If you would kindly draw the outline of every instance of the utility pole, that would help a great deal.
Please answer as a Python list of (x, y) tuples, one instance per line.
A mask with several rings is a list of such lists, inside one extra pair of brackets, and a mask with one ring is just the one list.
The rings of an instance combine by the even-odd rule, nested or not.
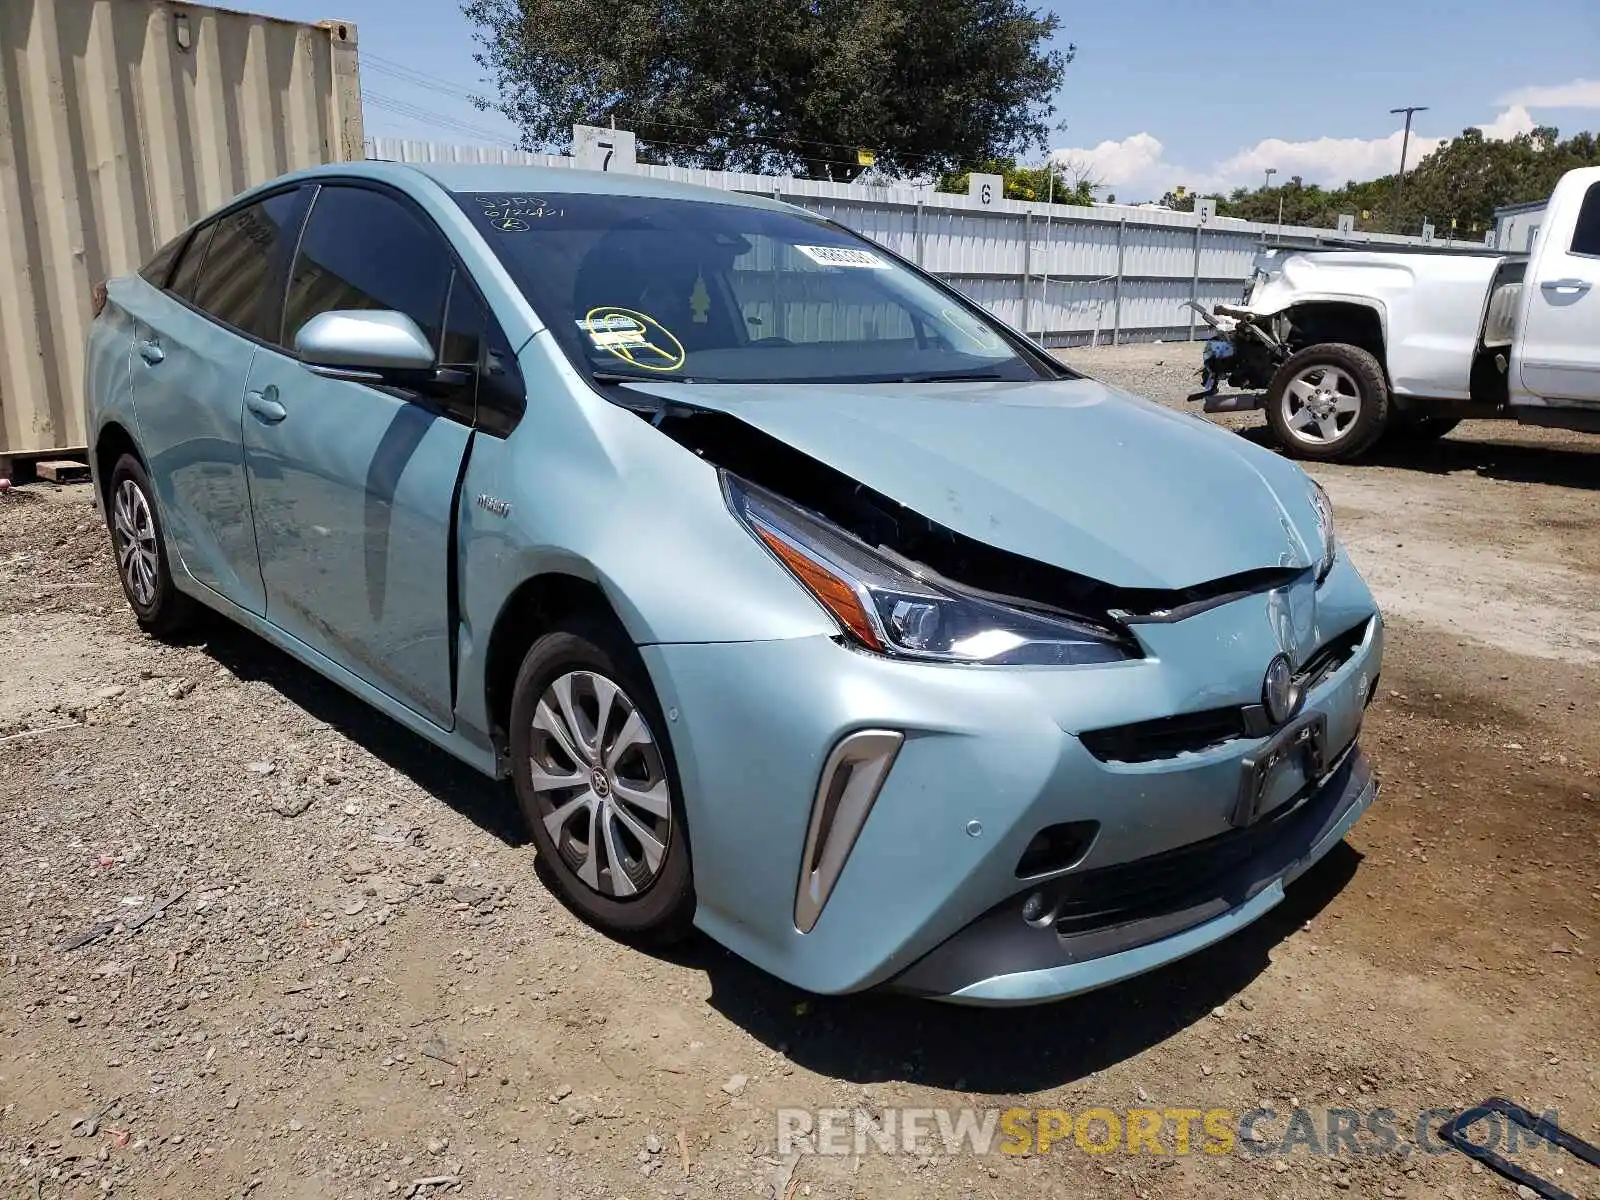
[(1409, 106), (1390, 109), (1391, 115), (1405, 114), (1405, 121), (1399, 172), (1397, 177), (1395, 207), (1397, 220), (1400, 216), (1401, 201), (1403, 196), (1403, 183), (1411, 125), (1414, 113), (1428, 110), (1428, 106)]

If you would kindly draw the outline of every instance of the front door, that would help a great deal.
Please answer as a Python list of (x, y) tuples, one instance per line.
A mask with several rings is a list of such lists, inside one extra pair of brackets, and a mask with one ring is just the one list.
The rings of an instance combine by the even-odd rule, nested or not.
[[(1523, 327), (1518, 338), (1518, 367), (1523, 390), (1550, 401), (1600, 405), (1600, 180), (1586, 184), (1572, 178), (1557, 187), (1526, 284)], [(1581, 198), (1562, 194), (1574, 186), (1581, 190)]]
[(336, 309), (393, 309), (411, 316), (439, 349), (453, 267), (443, 236), (422, 216), (390, 192), (358, 186), (331, 185), (318, 190), (292, 267), (279, 348), (261, 350), (252, 366), (245, 394), (245, 451), (268, 620), (420, 715), (446, 728), (453, 723), (450, 532), (455, 491), (471, 434), (471, 414), (452, 411), (450, 405), (392, 389), (324, 378), (306, 369), (291, 352), (294, 335), (314, 315)]

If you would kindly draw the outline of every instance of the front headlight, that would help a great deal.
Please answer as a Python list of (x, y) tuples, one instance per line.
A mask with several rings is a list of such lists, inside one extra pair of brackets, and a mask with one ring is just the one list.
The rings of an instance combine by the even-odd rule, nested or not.
[(1318, 563), (1316, 578), (1318, 583), (1322, 582), (1332, 569), (1337, 549), (1333, 509), (1329, 498), (1321, 485), (1308, 477), (1312, 501), (1321, 538), (1321, 557)]
[(891, 656), (939, 662), (997, 665), (1071, 665), (1124, 660), (1132, 655), (1116, 633), (1057, 613), (1028, 611), (980, 596), (869, 546), (840, 528), (764, 489), (724, 472), (724, 488), (731, 510), (862, 648)]

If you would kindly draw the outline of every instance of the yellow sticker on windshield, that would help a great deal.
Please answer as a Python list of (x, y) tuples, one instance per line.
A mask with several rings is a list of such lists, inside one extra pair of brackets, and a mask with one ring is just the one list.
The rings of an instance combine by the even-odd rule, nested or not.
[(602, 306), (591, 309), (577, 324), (587, 334), (593, 346), (642, 369), (661, 372), (676, 371), (683, 366), (687, 354), (680, 341), (657, 320), (644, 313), (620, 307)]

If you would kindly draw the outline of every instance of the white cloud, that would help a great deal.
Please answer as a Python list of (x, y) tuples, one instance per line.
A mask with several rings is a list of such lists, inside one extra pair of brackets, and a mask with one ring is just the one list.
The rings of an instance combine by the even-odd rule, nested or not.
[(1507, 108), (1492, 121), (1479, 126), (1486, 138), (1493, 140), (1507, 140), (1519, 134), (1529, 133), (1535, 128), (1537, 123), (1527, 108), (1518, 104)]
[(1502, 105), (1530, 108), (1600, 108), (1600, 80), (1579, 79), (1565, 84), (1528, 86), (1512, 92), (1500, 99)]
[[(1177, 184), (1199, 192), (1227, 192), (1238, 186), (1254, 187), (1264, 182), (1266, 168), (1275, 168), (1278, 183), (1299, 175), (1305, 182), (1337, 187), (1351, 180), (1369, 179), (1395, 171), (1399, 162), (1404, 131), (1398, 129), (1386, 137), (1368, 139), (1326, 137), (1303, 141), (1268, 138), (1208, 167), (1196, 168), (1166, 160), (1164, 144), (1146, 131), (1121, 140), (1107, 140), (1094, 147), (1055, 149), (1056, 160), (1087, 166), (1090, 176), (1124, 201), (1157, 198)], [(1481, 128), (1487, 138), (1502, 140), (1532, 130), (1536, 123), (1525, 105), (1512, 104)], [(1407, 154), (1408, 165), (1414, 165), (1447, 139), (1421, 135), (1413, 129)]]
[(1091, 148), (1083, 149), (1058, 150), (1053, 153), (1058, 161), (1084, 169), (1092, 179), (1113, 183), (1140, 178), (1153, 170), (1161, 163), (1164, 152), (1164, 145), (1151, 134), (1142, 132), (1118, 141), (1106, 140)]

